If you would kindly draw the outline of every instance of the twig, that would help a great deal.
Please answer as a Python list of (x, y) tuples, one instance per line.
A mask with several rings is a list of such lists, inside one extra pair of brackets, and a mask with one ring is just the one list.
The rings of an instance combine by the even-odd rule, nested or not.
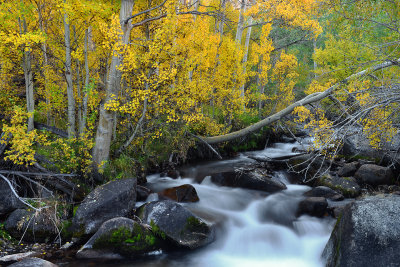
[(190, 135), (201, 141), (203, 143), (213, 152), (215, 153), (218, 158), (218, 159), (222, 160), (222, 157), (221, 156), (213, 147), (200, 137), (196, 135), (189, 133), (189, 135)]

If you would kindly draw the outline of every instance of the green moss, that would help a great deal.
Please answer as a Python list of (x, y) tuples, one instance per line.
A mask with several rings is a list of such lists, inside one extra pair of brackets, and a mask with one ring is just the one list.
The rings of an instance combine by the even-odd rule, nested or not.
[(153, 220), (151, 220), (150, 225), (153, 233), (157, 236), (163, 239), (164, 241), (166, 238), (166, 234), (155, 224)]
[(157, 244), (158, 239), (152, 232), (148, 231), (140, 226), (139, 224), (135, 224), (133, 230), (125, 227), (121, 227), (114, 230), (109, 234), (107, 234), (97, 239), (92, 248), (98, 249), (109, 248), (107, 249), (116, 250), (124, 254), (135, 254), (147, 251), (153, 250)]
[(73, 216), (75, 217), (77, 210), (79, 206), (75, 206), (73, 209)]
[(185, 229), (187, 229), (189, 231), (194, 231), (199, 232), (207, 231), (208, 229), (207, 225), (203, 222), (201, 221), (197, 218), (193, 216), (189, 216), (191, 217), (188, 217), (186, 222)]
[(70, 239), (73, 235), (73, 234), (70, 230), (70, 228), (72, 224), (71, 220), (66, 220), (62, 222), (62, 228), (61, 233), (64, 239), (65, 238)]

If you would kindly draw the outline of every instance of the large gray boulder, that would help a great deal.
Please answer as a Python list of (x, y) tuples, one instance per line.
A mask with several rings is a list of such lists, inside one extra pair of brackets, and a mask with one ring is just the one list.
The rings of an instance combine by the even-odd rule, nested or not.
[(286, 185), (270, 176), (262, 173), (256, 170), (254, 171), (231, 171), (214, 174), (211, 177), (211, 181), (214, 183), (222, 186), (235, 187), (257, 190), (273, 193), (286, 189)]
[(20, 261), (16, 263), (9, 265), (9, 267), (55, 267), (59, 266), (48, 261), (38, 258), (33, 257), (31, 258), (27, 258)]
[(203, 246), (213, 241), (214, 237), (214, 230), (204, 222), (178, 203), (168, 200), (163, 201), (149, 202), (140, 207), (137, 213), (144, 223), (151, 225), (153, 231), (158, 232), (160, 236), (165, 237), (177, 246), (193, 249)]
[(400, 196), (392, 195), (387, 195), (383, 196), (376, 196), (353, 202), (344, 208), (343, 212), (339, 217), (329, 240), (323, 252), (322, 256), (326, 261), (326, 266), (330, 267), (337, 266), (345, 267), (348, 266), (399, 266), (400, 236), (400, 226), (399, 222), (400, 214)]
[(98, 187), (87, 196), (77, 210), (72, 222), (72, 230), (75, 236), (86, 235), (95, 233), (99, 228), (103, 222), (116, 217), (122, 217), (126, 216), (133, 211), (136, 201), (136, 178), (129, 179), (125, 179), (112, 181), (108, 183)]
[(366, 184), (374, 186), (385, 184), (390, 184), (393, 182), (394, 176), (390, 168), (386, 167), (379, 166), (374, 164), (365, 164), (360, 167), (357, 171), (354, 176), (361, 184)]
[(290, 169), (290, 170), (295, 172), (300, 173), (304, 176), (303, 180), (305, 179), (304, 178), (308, 180), (313, 178), (320, 175), (319, 174), (319, 173), (323, 173), (327, 171), (330, 167), (329, 164), (320, 157), (316, 157), (315, 155), (309, 154), (302, 154), (304, 155), (300, 155), (290, 158), (287, 163), (289, 165)]
[(132, 257), (152, 251), (157, 249), (161, 239), (158, 235), (152, 232), (150, 226), (143, 225), (128, 218), (122, 217), (117, 217), (104, 222), (99, 229), (77, 253), (77, 258), (106, 259), (119, 259), (127, 257)]
[(322, 197), (331, 200), (335, 201), (339, 201), (344, 199), (343, 195), (336, 191), (328, 187), (324, 186), (318, 186), (311, 189), (311, 190), (304, 193), (303, 195), (309, 197)]
[(0, 216), (6, 215), (7, 214), (15, 210), (20, 208), (24, 208), (24, 204), (14, 195), (7, 182), (2, 179), (0, 179)]
[(22, 239), (26, 241), (39, 242), (52, 242), (56, 238), (58, 234), (58, 230), (56, 225), (52, 218), (53, 214), (50, 212), (46, 212), (46, 210), (42, 210), (41, 212), (37, 213), (23, 209), (17, 209), (11, 213), (5, 222), (5, 229), (9, 232), (11, 236), (17, 239), (24, 238)]

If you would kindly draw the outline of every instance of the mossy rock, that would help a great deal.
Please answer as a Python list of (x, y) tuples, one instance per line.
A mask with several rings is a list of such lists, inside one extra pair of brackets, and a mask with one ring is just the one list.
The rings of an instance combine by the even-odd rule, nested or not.
[(81, 249), (78, 251), (77, 256), (80, 258), (128, 258), (134, 256), (141, 255), (161, 248), (162, 240), (159, 236), (152, 231), (150, 227), (139, 223), (130, 219), (122, 217), (118, 217), (113, 219), (106, 221)]
[(354, 198), (360, 195), (361, 193), (361, 188), (353, 177), (343, 177), (333, 176), (329, 174), (324, 174), (323, 176), (319, 178), (318, 183), (319, 185), (326, 186), (341, 193), (344, 197), (350, 198)]

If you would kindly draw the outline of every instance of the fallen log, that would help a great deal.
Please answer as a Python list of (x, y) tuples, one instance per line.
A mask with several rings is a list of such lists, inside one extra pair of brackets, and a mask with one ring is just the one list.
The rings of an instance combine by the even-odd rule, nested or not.
[(284, 109), (264, 119), (245, 128), (241, 130), (226, 134), (217, 136), (209, 137), (201, 137), (201, 139), (211, 145), (234, 140), (235, 139), (243, 137), (253, 132), (257, 131), (266, 126), (281, 119), (285, 116), (293, 112), (296, 107), (304, 106), (321, 100), (329, 96), (338, 88), (342, 85), (355, 78), (367, 75), (372, 72), (392, 66), (400, 64), (400, 57), (399, 59), (385, 62), (359, 72), (354, 74), (339, 82), (330, 87), (324, 91), (311, 94), (296, 102), (290, 105)]

